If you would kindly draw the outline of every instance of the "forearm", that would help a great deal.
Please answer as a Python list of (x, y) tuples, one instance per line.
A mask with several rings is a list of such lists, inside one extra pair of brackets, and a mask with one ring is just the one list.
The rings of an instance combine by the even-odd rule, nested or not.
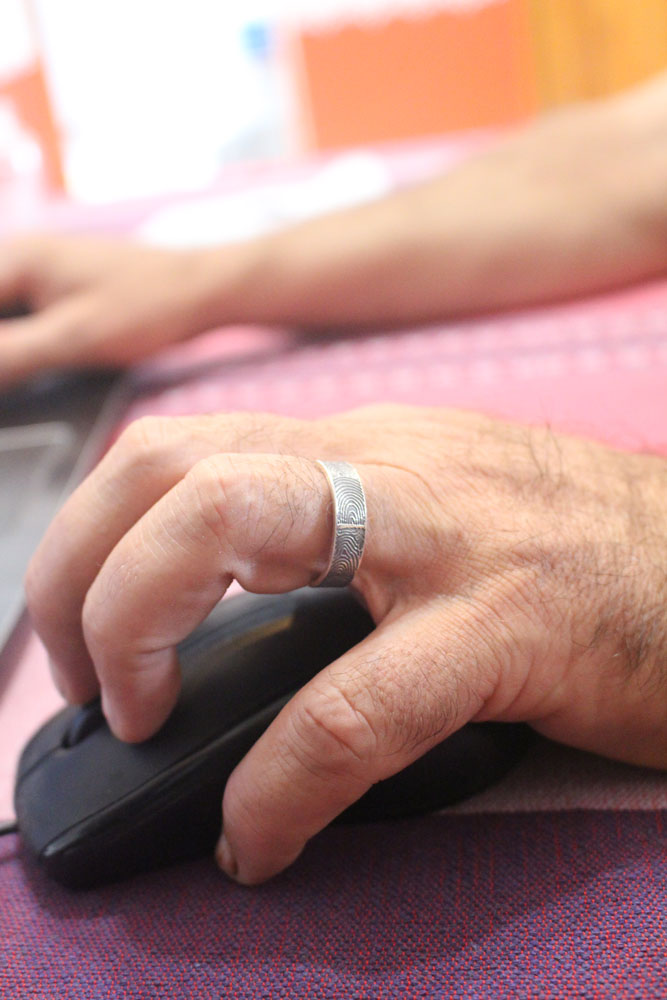
[(510, 137), (499, 147), (430, 182), (381, 201), (313, 221), (237, 248), (214, 252), (209, 265), (222, 273), (215, 322), (252, 321), (315, 327), (410, 323), (499, 309), (595, 291), (660, 274), (667, 265), (667, 112), (667, 78), (619, 98), (561, 111)]

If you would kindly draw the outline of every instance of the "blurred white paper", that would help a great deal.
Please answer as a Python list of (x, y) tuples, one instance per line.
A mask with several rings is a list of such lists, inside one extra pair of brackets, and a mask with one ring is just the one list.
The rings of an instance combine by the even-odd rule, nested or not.
[(307, 177), (255, 185), (237, 193), (205, 197), (193, 197), (158, 210), (141, 225), (136, 233), (139, 238), (154, 245), (178, 247), (203, 246), (242, 240), (316, 216), (379, 198), (388, 193), (393, 187), (389, 170), (380, 156), (366, 152), (354, 152), (337, 157)]

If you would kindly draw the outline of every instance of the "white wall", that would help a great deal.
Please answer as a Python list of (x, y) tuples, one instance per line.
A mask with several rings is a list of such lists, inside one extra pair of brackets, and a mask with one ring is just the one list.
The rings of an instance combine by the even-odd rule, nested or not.
[(272, 2), (235, 2), (220, 0), (33, 0), (56, 116), (64, 138), (66, 175), (70, 192), (85, 200), (108, 200), (202, 186), (211, 181), (226, 160), (277, 152), (282, 138), (267, 134), (266, 115), (278, 115), (278, 107), (269, 108), (261, 62), (248, 58), (243, 43), (243, 25), (271, 16)]
[(22, 0), (2, 0), (0, 8), (0, 82), (12, 76), (31, 64), (34, 54), (34, 46), (26, 11)]

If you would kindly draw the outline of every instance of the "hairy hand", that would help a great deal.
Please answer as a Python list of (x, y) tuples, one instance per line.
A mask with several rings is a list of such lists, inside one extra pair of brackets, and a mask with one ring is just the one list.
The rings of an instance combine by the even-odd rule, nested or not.
[(120, 366), (149, 356), (161, 346), (205, 330), (215, 323), (210, 309), (216, 280), (219, 295), (223, 273), (213, 276), (209, 254), (204, 251), (168, 251), (145, 247), (127, 241), (69, 236), (38, 235), (18, 238), (0, 246), (0, 313), (16, 304), (27, 305), (32, 312), (25, 317), (0, 320), (0, 385), (7, 385), (39, 372), (59, 367)]
[(524, 720), (554, 739), (632, 762), (667, 768), (666, 589), (666, 471), (663, 459), (616, 452), (595, 444), (460, 412), (398, 407), (376, 407), (312, 422), (249, 414), (141, 421), (130, 427), (56, 517), (31, 565), (26, 586), (32, 618), (52, 657), (56, 681), (68, 699), (79, 703), (100, 692), (113, 731), (123, 740), (144, 740), (162, 724), (177, 700), (180, 676), (174, 647), (205, 617), (234, 579), (253, 592), (283, 592), (312, 582), (326, 563), (332, 535), (329, 486), (315, 458), (350, 460), (365, 483), (369, 516), (365, 554), (354, 584), (378, 625), (374, 632), (299, 691), (230, 777), (224, 797), (220, 862), (243, 883), (262, 881), (294, 861), (309, 838), (376, 782), (400, 770), (469, 720)]

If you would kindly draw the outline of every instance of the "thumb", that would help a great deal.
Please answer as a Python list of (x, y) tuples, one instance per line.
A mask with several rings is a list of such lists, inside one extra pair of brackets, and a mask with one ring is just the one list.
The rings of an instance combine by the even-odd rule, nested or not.
[(486, 641), (480, 643), (477, 621), (472, 628), (461, 628), (460, 605), (455, 618), (442, 598), (386, 622), (359, 645), (324, 670), (294, 696), (228, 779), (223, 802), (223, 832), (217, 848), (217, 861), (228, 874), (245, 884), (259, 883), (284, 869), (300, 854), (308, 839), (364, 794), (371, 785), (403, 769), (480, 712), (495, 685), (499, 659)]

